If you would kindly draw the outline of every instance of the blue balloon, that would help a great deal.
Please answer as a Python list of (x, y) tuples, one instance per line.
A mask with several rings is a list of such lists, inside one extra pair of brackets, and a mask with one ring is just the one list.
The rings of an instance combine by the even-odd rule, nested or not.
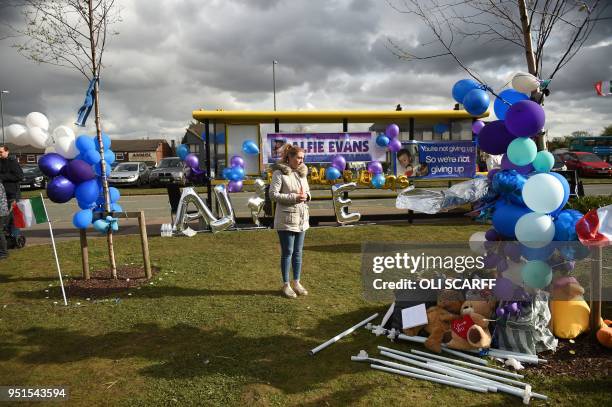
[(176, 153), (177, 151), (177, 156), (182, 160), (184, 160), (186, 156), (190, 153), (189, 147), (185, 144), (180, 144), (177, 148)]
[(250, 140), (245, 140), (242, 145), (242, 151), (246, 154), (259, 154), (259, 149), (257, 145), (254, 141)]
[(95, 203), (98, 196), (98, 188), (96, 180), (91, 180), (80, 183), (76, 188), (75, 192), (75, 196), (77, 200), (85, 204), (88, 203)]
[(376, 144), (380, 147), (387, 147), (390, 141), (390, 140), (386, 135), (382, 134), (381, 134), (377, 136), (376, 140)]
[(46, 175), (50, 177), (54, 177), (58, 175), (63, 171), (64, 171), (68, 163), (68, 161), (62, 156), (56, 153), (46, 153), (39, 159), (38, 164), (41, 171)]
[[(102, 175), (102, 169), (101, 162), (99, 163), (94, 165), (94, 170), (97, 176), (101, 177)], [(111, 167), (107, 162), (106, 164), (106, 177), (110, 176), (111, 171)]]
[(481, 89), (482, 85), (475, 81), (471, 79), (464, 79), (455, 83), (452, 89), (452, 95), (456, 102), (463, 103), (463, 100), (468, 92), (475, 89)]
[[(500, 93), (498, 98), (494, 102), (494, 111), (496, 115), (499, 120), (504, 120), (507, 112), (511, 105), (519, 101), (524, 100), (528, 100), (529, 96), (514, 89), (509, 88), (505, 90)], [(504, 100), (510, 104), (504, 103), (503, 99)]]
[(83, 210), (76, 212), (73, 217), (73, 224), (76, 228), (81, 229), (86, 229), (92, 222), (93, 218), (93, 214), (91, 209), (83, 209)]
[(538, 289), (543, 289), (551, 283), (552, 279), (552, 270), (550, 266), (546, 263), (539, 260), (530, 261), (524, 265), (521, 271), (521, 275), (523, 279), (527, 286)]
[(561, 183), (563, 187), (564, 192), (564, 196), (563, 200), (561, 204), (557, 209), (552, 212), (551, 211), (551, 216), (556, 217), (563, 209), (567, 203), (569, 199), (570, 195), (570, 186), (566, 178), (560, 174), (553, 171), (552, 171), (548, 174), (552, 175), (558, 179)]
[(85, 135), (79, 135), (76, 139), (75, 144), (80, 153), (84, 155), (87, 151), (94, 150), (95, 150), (95, 143), (93, 138), (89, 136)]
[(77, 200), (77, 203), (80, 209), (87, 210), (87, 209), (91, 210), (91, 209), (95, 208), (96, 204), (95, 202), (84, 202)]
[(101, 160), (100, 153), (94, 149), (86, 151), (83, 155), (83, 159), (88, 163), (92, 165), (98, 164)]
[(557, 218), (554, 222), (555, 230), (554, 241), (577, 241), (578, 239), (577, 234), (575, 228), (576, 223), (583, 217), (582, 213), (576, 210), (570, 210), (563, 210), (559, 212)]
[(222, 169), (222, 178), (229, 180), (230, 179), (231, 171), (232, 173), (232, 168), (226, 167)]
[(516, 238), (515, 229), (516, 224), (521, 217), (531, 211), (527, 207), (515, 205), (504, 201), (505, 200), (499, 200), (495, 205), (495, 209), (492, 220), (493, 226), (498, 233), (504, 236), (512, 239)]
[(506, 170), (498, 172), (494, 175), (492, 183), (492, 187), (498, 194), (505, 195), (509, 195), (518, 192), (518, 195), (521, 195), (521, 191), (524, 185), (527, 180), (527, 178), (520, 174), (515, 170)]
[(520, 248), (521, 254), (525, 259), (529, 261), (534, 260), (539, 260), (546, 261), (552, 255), (555, 250), (555, 246), (551, 243), (541, 248), (531, 248), (520, 243)]
[(122, 206), (116, 203), (112, 203), (111, 206), (111, 211), (114, 212), (123, 212)]
[(490, 103), (490, 98), (488, 94), (485, 90), (479, 89), (474, 89), (467, 93), (463, 99), (463, 103), (465, 110), (473, 116), (477, 116), (481, 115), (487, 111)]
[(383, 187), (385, 183), (385, 176), (382, 174), (377, 174), (372, 178), (371, 182), (372, 186), (379, 189)]
[(244, 173), (244, 169), (238, 166), (236, 166), (231, 168), (229, 173), (228, 175), (228, 179), (232, 181), (238, 181), (243, 180), (245, 175)]
[(434, 132), (440, 134), (445, 132), (449, 129), (448, 125), (447, 125), (443, 123), (439, 123), (434, 126)]
[(325, 172), (325, 176), (327, 180), (332, 181), (337, 179), (340, 178), (341, 174), (339, 170), (337, 168), (333, 167), (328, 167)]
[[(114, 203), (118, 201), (119, 200), (121, 195), (120, 192), (117, 188), (113, 187), (109, 187), (109, 192), (111, 203)], [(104, 201), (104, 197), (102, 197), (103, 202)]]
[(106, 150), (104, 153), (104, 158), (107, 163), (109, 165), (114, 163), (116, 158), (116, 157), (113, 151), (109, 150)]
[(47, 186), (47, 195), (49, 199), (53, 202), (58, 203), (64, 203), (69, 201), (74, 195), (75, 189), (75, 185), (69, 180), (62, 175), (54, 177)]
[[(107, 150), (111, 148), (111, 139), (106, 133), (102, 133), (102, 138), (103, 146), (104, 150)], [(96, 136), (94, 136), (94, 140), (95, 148), (98, 152), (100, 151), (99, 144)]]

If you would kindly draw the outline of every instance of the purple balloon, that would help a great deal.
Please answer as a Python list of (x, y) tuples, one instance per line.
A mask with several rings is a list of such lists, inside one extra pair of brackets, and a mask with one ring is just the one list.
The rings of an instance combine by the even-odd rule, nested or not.
[(55, 153), (48, 153), (43, 155), (40, 159), (38, 163), (40, 170), (46, 175), (50, 177), (54, 177), (60, 175), (60, 173), (68, 163), (68, 162), (64, 157), (59, 154)]
[(544, 109), (537, 103), (530, 100), (525, 100), (514, 103), (507, 111), (505, 121), (505, 126), (510, 133), (517, 137), (531, 137), (536, 135), (544, 128), (545, 120), (545, 116)]
[(496, 268), (498, 272), (503, 272), (508, 269), (508, 264), (506, 259), (504, 258), (502, 258), (497, 265)]
[(344, 157), (340, 155), (335, 155), (332, 159), (332, 166), (339, 170), (341, 172), (345, 170), (346, 166), (346, 161)]
[(492, 182), (495, 175), (496, 174), (501, 170), (497, 168), (495, 168), (487, 172), (487, 177), (490, 183), (491, 182)]
[(199, 166), (199, 160), (195, 153), (189, 153), (185, 158), (185, 160), (184, 160), (187, 165), (188, 166), (192, 168), (198, 168)]
[(499, 239), (499, 235), (495, 229), (494, 228), (490, 228), (485, 234), (485, 239), (488, 241), (496, 241)]
[(82, 160), (72, 160), (67, 166), (66, 172), (66, 176), (72, 183), (77, 184), (90, 180), (95, 178), (96, 176), (91, 165), (86, 162)]
[(483, 261), (485, 268), (492, 268), (496, 267), (499, 262), (501, 261), (501, 257), (496, 253), (488, 253), (483, 260)]
[(504, 247), (504, 254), (509, 257), (511, 261), (517, 262), (520, 260), (521, 252), (521, 248), (519, 244), (511, 243), (505, 243), (503, 247)]
[(50, 200), (56, 203), (64, 203), (69, 201), (74, 195), (75, 189), (75, 185), (69, 180), (63, 176), (57, 176), (51, 180), (47, 187), (47, 195)]
[(500, 308), (502, 307), (498, 308), (497, 307), (496, 313), (497, 317), (501, 318), (505, 315), (505, 311), (504, 308)]
[(497, 299), (502, 300), (511, 300), (516, 289), (515, 285), (508, 279), (503, 277), (501, 278), (497, 278), (496, 283), (494, 289), (494, 293)]
[(502, 158), (501, 165), (501, 169), (504, 170), (515, 170), (519, 173), (523, 175), (525, 175), (529, 173), (534, 171), (533, 165), (531, 163), (527, 165), (523, 166), (518, 166), (513, 163), (508, 159), (507, 154), (504, 154)]
[(505, 153), (508, 146), (516, 137), (507, 130), (504, 121), (498, 120), (486, 124), (478, 135), (478, 142), (480, 149), (490, 154), (497, 155)]
[(474, 134), (478, 135), (483, 128), (485, 127), (485, 123), (484, 122), (480, 120), (477, 120), (473, 122), (472, 126), (472, 130)]
[(393, 152), (397, 153), (402, 147), (401, 142), (396, 138), (394, 138), (389, 142), (388, 147), (391, 152)]
[(399, 129), (398, 125), (394, 124), (391, 124), (387, 126), (385, 133), (385, 135), (391, 139), (397, 138), (399, 134), (400, 129)]
[(230, 181), (228, 184), (228, 192), (232, 193), (233, 192), (239, 192), (241, 191), (243, 186), (243, 182), (241, 181)]
[(368, 163), (367, 168), (369, 172), (376, 175), (376, 174), (380, 174), (383, 172), (383, 168), (380, 162), (376, 161), (371, 161), (373, 162)]
[(232, 167), (237, 166), (244, 168), (244, 161), (242, 157), (238, 155), (235, 155), (231, 158), (230, 163), (230, 164)]

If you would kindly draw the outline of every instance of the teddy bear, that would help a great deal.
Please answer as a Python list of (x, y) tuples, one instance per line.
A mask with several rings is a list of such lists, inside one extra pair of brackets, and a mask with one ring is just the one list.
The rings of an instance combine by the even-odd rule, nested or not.
[(406, 335), (413, 336), (418, 335), (422, 328), (430, 335), (424, 344), (427, 349), (437, 353), (441, 353), (441, 345), (444, 334), (450, 330), (450, 325), (451, 321), (459, 317), (459, 313), (463, 300), (461, 293), (450, 290), (441, 290), (438, 296), (437, 305), (427, 308), (427, 317), (428, 325), (414, 327), (402, 330)]
[(460, 350), (466, 350), (490, 347), (491, 341), (491, 334), (488, 328), (490, 317), (495, 308), (496, 303), (494, 299), (479, 299), (466, 300), (462, 305), (460, 311), (461, 317), (452, 321), (450, 333), (445, 334), (443, 340), (451, 338), (446, 344), (449, 348)]
[(582, 333), (589, 330), (590, 309), (583, 297), (584, 292), (583, 288), (574, 277), (563, 276), (555, 279), (552, 290), (551, 306), (550, 307), (552, 317), (551, 321), (553, 333), (557, 337), (567, 339), (574, 339)]

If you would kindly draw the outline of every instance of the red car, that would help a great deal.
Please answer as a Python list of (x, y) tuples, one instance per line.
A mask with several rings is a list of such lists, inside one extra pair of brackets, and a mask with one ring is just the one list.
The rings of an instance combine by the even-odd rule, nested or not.
[(607, 177), (612, 176), (612, 165), (603, 160), (598, 156), (592, 153), (586, 152), (569, 152), (562, 155), (568, 170), (577, 170), (580, 176), (603, 176)]

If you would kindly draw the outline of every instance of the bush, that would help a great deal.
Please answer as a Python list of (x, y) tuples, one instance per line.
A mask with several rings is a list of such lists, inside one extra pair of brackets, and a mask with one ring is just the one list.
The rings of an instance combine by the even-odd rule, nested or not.
[(610, 195), (584, 196), (584, 197), (570, 199), (567, 205), (566, 204), (566, 209), (574, 209), (579, 211), (585, 214), (592, 209), (595, 209), (609, 205), (612, 205), (612, 194)]

